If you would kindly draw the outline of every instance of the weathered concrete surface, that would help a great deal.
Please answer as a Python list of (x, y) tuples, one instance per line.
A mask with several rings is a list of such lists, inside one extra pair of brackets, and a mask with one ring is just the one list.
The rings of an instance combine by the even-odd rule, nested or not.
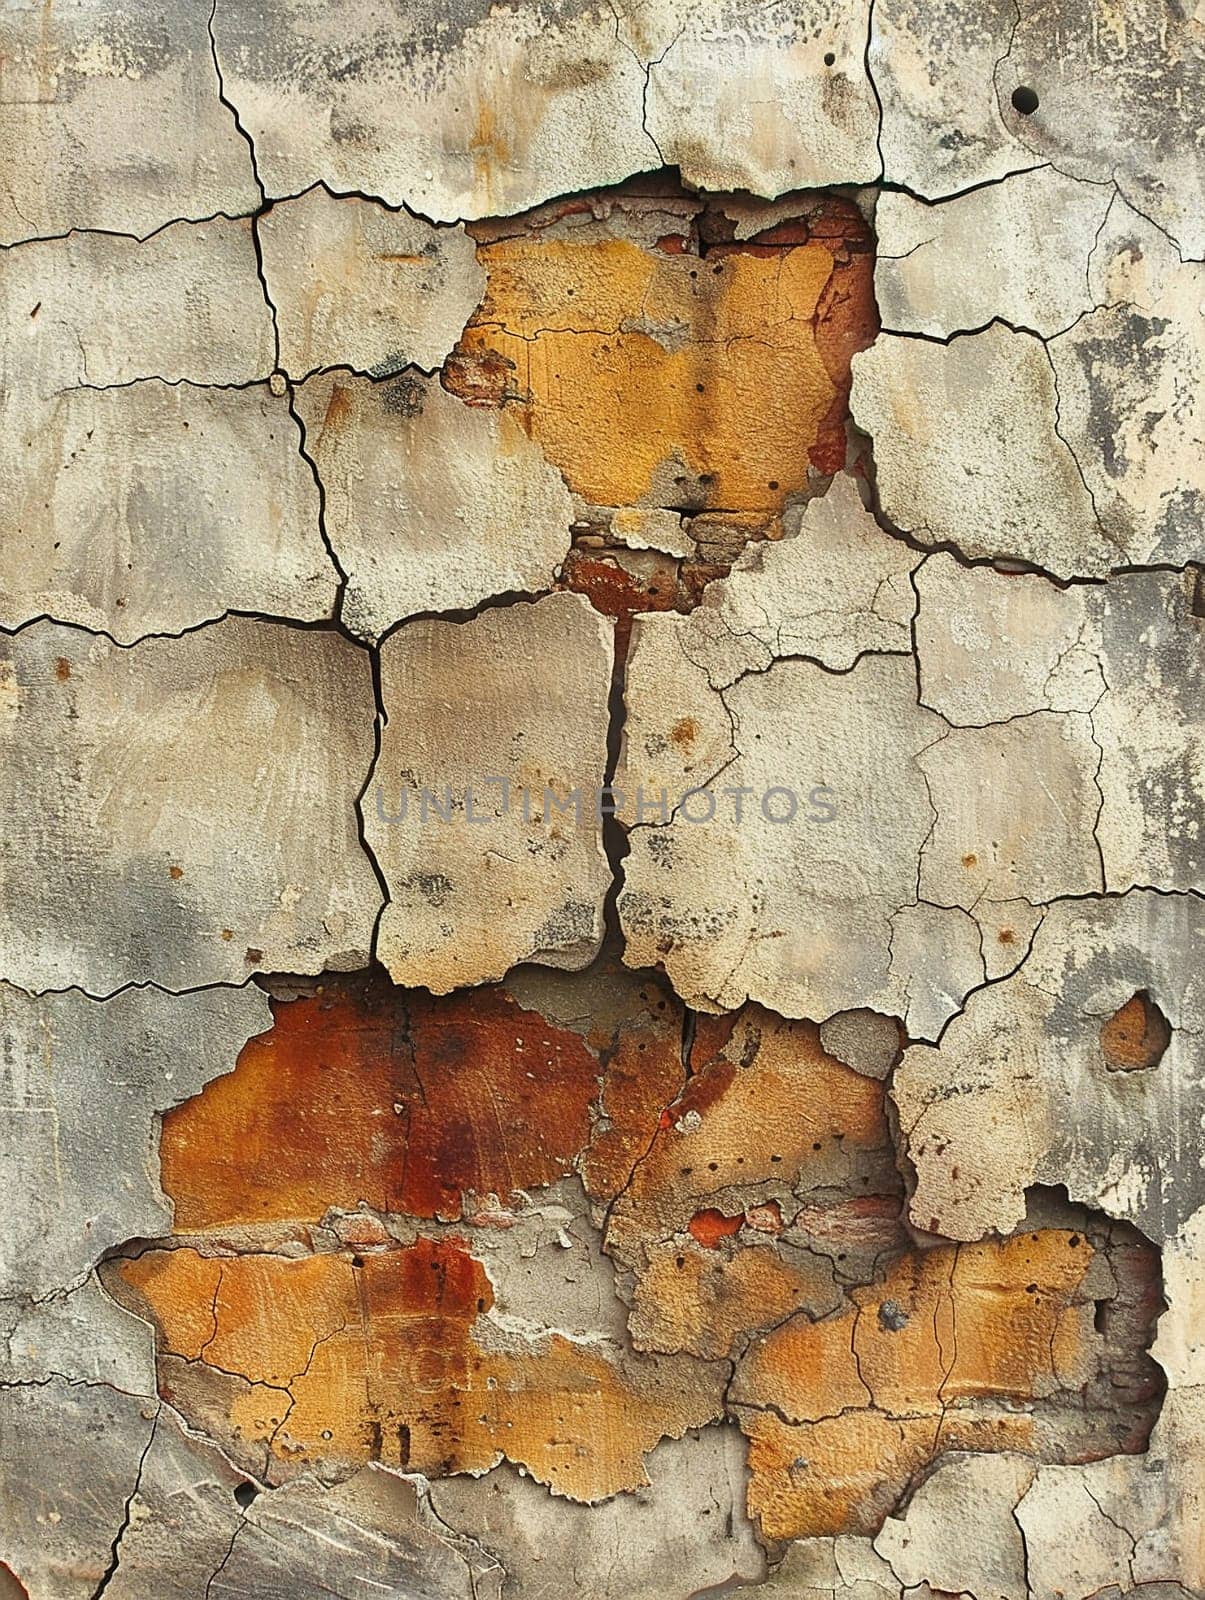
[(176, 219), (251, 212), (260, 201), (249, 150), (228, 107), (221, 103), (204, 7), (175, 2), (156, 14), (141, 7), (92, 1), (65, 9), (22, 4), (6, 7), (0, 31), (6, 78), (0, 100), (0, 139), (6, 151), (5, 176), (0, 196), (0, 243), (64, 234), (73, 229), (99, 229), (142, 236)]
[(6, 1510), (0, 1537), (0, 1560), (20, 1581), (26, 1594), (47, 1600), (91, 1600), (112, 1564), (112, 1548), (124, 1524), (128, 1499), (137, 1484), (140, 1463), (151, 1443), (161, 1402), (116, 1391), (102, 1384), (73, 1385), (54, 1377), (43, 1383), (23, 1383), (0, 1389), (0, 1502)]
[[(629, 798), (630, 846), (619, 905), (632, 965), (663, 963), (680, 994), (703, 1010), (732, 1009), (751, 997), (789, 1016), (825, 1017), (861, 1005), (897, 1014), (905, 1008), (904, 976), (891, 967), (891, 917), (916, 899), (917, 859), (934, 817), (916, 755), (942, 736), (941, 721), (916, 705), (914, 667), (905, 657), (868, 655), (845, 674), (834, 674), (807, 660), (784, 659), (738, 680), (729, 691), (713, 691), (688, 654), (692, 619), (638, 619), (628, 668), (626, 740), (616, 782)], [(708, 810), (706, 797), (680, 805), (683, 795), (706, 788), (714, 801), (715, 821), (696, 823)], [(796, 816), (789, 819), (789, 802), (773, 790), (790, 790), (797, 798)], [(639, 790), (646, 804), (642, 820), (633, 809)], [(667, 822), (656, 810), (665, 793)]]
[[(933, 754), (979, 739), (1005, 759), (999, 768), (986, 759), (961, 762), (959, 791), (933, 798), (940, 817), (925, 853), (929, 867), (943, 835), (943, 816), (960, 817), (947, 851), (951, 892), (960, 875), (954, 858), (962, 847), (965, 893), (1006, 899), (1011, 844), (1016, 838), (1041, 839), (1044, 871), (1059, 873), (1065, 886), (1040, 880), (1016, 891), (1032, 903), (1103, 887), (1119, 894), (1135, 886), (1200, 891), (1205, 885), (1202, 815), (1205, 810), (1205, 758), (1198, 711), (1202, 686), (1201, 623), (1195, 602), (1195, 574), (1139, 573), (1060, 591), (1038, 577), (962, 568), (947, 555), (927, 560), (915, 578), (920, 600), (916, 628), (921, 700), (959, 728)], [(1067, 763), (1071, 749), (1081, 772), (1078, 781)], [(923, 891), (944, 902), (940, 882)]]
[(794, 656), (811, 658), (834, 672), (847, 671), (865, 653), (908, 653), (911, 648), (910, 624), (917, 604), (909, 576), (922, 558), (905, 544), (882, 533), (862, 503), (855, 480), (844, 474), (835, 478), (827, 493), (784, 517), (784, 538), (779, 542), (754, 544), (738, 559), (728, 577), (712, 583), (691, 618), (682, 643), (683, 652), (705, 672), (713, 689), (728, 688), (746, 673), (766, 670), (775, 658)]
[(1100, 0), (1073, 7), (1056, 0), (1020, 0), (1019, 4), (966, 5), (960, 0), (935, 8), (902, 0), (874, 7), (868, 61), (883, 108), (880, 142), (886, 177), (934, 200), (1047, 162), (1061, 174), (1091, 182), (1112, 183), (1136, 210), (1154, 219), (1188, 257), (1202, 255), (1202, 179), (1197, 139), (1201, 122), (1201, 43), (1190, 15), (1152, 0), (1127, 8), (1123, 18)]
[[(43, 1384), (56, 1377), (72, 1384), (103, 1384), (126, 1394), (153, 1397), (156, 1392), (153, 1332), (148, 1324), (116, 1303), (105, 1291), (94, 1274), (75, 1287), (60, 1293), (57, 1282), (54, 1292), (39, 1300), (4, 1299), (0, 1304), (0, 1385)], [(158, 1201), (160, 1222), (163, 1214), (162, 1201)]]
[(3, 1086), (4, 1166), (10, 1176), (0, 1226), (0, 1297), (41, 1297), (82, 1277), (101, 1252), (129, 1237), (160, 1234), (171, 1217), (150, 1166), (157, 1114), (197, 1093), (211, 1077), (230, 1070), (232, 1056), (269, 1018), (265, 999), (256, 989), (212, 990), (174, 998), (152, 989), (126, 991), (103, 1004), (77, 992), (31, 997), (5, 984), (0, 989), (6, 1056)]
[[(927, 543), (952, 544), (969, 556), (1019, 557), (1064, 578), (1148, 563), (1184, 564), (1205, 555), (1200, 529), (1205, 483), (1205, 424), (1200, 397), (1205, 366), (1201, 265), (1183, 262), (1167, 238), (1105, 187), (1075, 183), (1044, 167), (933, 208), (902, 195), (884, 194), (876, 211), (882, 249), (875, 280), (887, 329), (949, 343), (888, 339), (855, 360), (854, 415), (874, 435), (882, 507), (895, 524)], [(974, 274), (956, 266), (972, 252), (983, 260)], [(1037, 241), (1018, 256), (1012, 245), (1019, 236)]]
[(59, 1600), (491, 1599), (749, 1592), (811, 1600), (1186, 1600), (1203, 1592), (1201, 945), (1201, 427), (1200, 27), (1175, 7), (842, 0), (792, 7), (699, 0), (519, 0), (500, 6), (233, 0), (145, 17), (106, 0), (37, 11), (21, 0), (0, 25), (0, 246), (0, 416), (3, 876), (0, 1102), (10, 1110), (0, 1253), (0, 1594)]
[(0, 369), (6, 386), (43, 399), (79, 386), (105, 387), (157, 376), (168, 383), (245, 384), (268, 378), (276, 362), (271, 314), (258, 279), (251, 221), (219, 220), (172, 224), (143, 241), (100, 233), (80, 233), (46, 242), (31, 242), (0, 255)]
[(502, 13), (473, 4), (400, 18), (368, 0), (340, 18), (338, 30), (309, 0), (275, 0), (268, 13), (237, 0), (216, 9), (214, 31), (224, 82), (255, 145), (260, 173), (271, 195), (295, 193), (320, 179), (337, 191), (362, 191), (443, 221), (513, 213), (559, 194), (601, 185), (668, 164), (679, 166), (687, 182), (708, 189), (736, 188), (771, 197), (805, 185), (866, 182), (878, 175), (877, 105), (864, 60), (868, 15), (861, 2), (733, 14), (711, 0), (672, 0), (610, 8), (559, 0), (529, 0)]
[(568, 547), (574, 505), (561, 477), (527, 436), (512, 411), (468, 406), (435, 381), (413, 374), (380, 383), (339, 373), (309, 379), (297, 392), (297, 411), (305, 427), (306, 445), (325, 490), (325, 526), (336, 556), (348, 579), (340, 607), (343, 623), (360, 638), (376, 639), (395, 623), (417, 614), (470, 609), (497, 595), (547, 590)]
[(1100, 575), (1142, 556), (1108, 537), (1070, 448), (1058, 431), (1056, 378), (1047, 349), (1036, 336), (995, 323), (984, 332), (956, 337), (948, 344), (886, 335), (854, 361), (853, 416), (874, 440), (878, 492), (884, 513), (895, 526), (926, 544), (952, 544), (966, 556), (1019, 559), (1059, 576)]
[(596, 794), (604, 781), (611, 658), (610, 628), (579, 595), (554, 596), (486, 611), (468, 623), (414, 622), (394, 633), (381, 648), (384, 724), (380, 752), (362, 808), (367, 839), (390, 887), (380, 927), (378, 954), (396, 982), (419, 983), (437, 993), (503, 976), (512, 965), (529, 960), (572, 968), (586, 966), (602, 940), (602, 904), (610, 879)]
[(440, 221), (516, 212), (557, 194), (609, 183), (662, 164), (641, 121), (646, 72), (631, 48), (619, 38), (615, 12), (569, 0), (531, 1), (501, 11), (471, 0), (447, 10), (433, 5), (402, 14), (373, 0), (361, 0), (335, 17), (315, 0), (223, 0), (214, 14), (213, 30), (223, 81), (254, 143), (260, 174), (271, 196), (295, 194), (320, 180), (337, 192), (359, 191)]
[(561, 1600), (567, 1592), (578, 1592), (595, 1600), (628, 1600), (635, 1592), (649, 1600), (668, 1600), (738, 1580), (754, 1584), (764, 1575), (766, 1559), (743, 1512), (745, 1481), (742, 1441), (735, 1427), (713, 1427), (659, 1444), (648, 1456), (649, 1487), (590, 1508), (551, 1503), (542, 1488), (504, 1464), (480, 1480), (460, 1478), (437, 1481), (431, 1488), (431, 1501), (442, 1520), (496, 1556), (501, 1570), (501, 1600)]
[[(804, 186), (872, 181), (879, 175), (878, 109), (864, 61), (869, 11), (863, 0), (850, 0), (797, 7), (778, 4), (737, 13), (717, 0), (639, 0), (623, 7), (623, 33), (648, 68), (643, 121), (664, 164), (679, 166), (685, 181), (704, 190), (739, 189), (770, 198)], [(717, 57), (725, 62), (723, 72), (715, 72)]]
[(275, 204), (257, 224), (267, 291), (276, 310), (282, 368), (296, 379), (323, 367), (343, 366), (383, 376), (412, 364), (429, 371), (442, 363), (480, 300), (485, 281), (472, 242), (461, 228), (437, 228), (420, 218), (354, 197), (336, 199), (318, 186), (297, 199)]
[(1086, 184), (1045, 165), (934, 206), (903, 193), (887, 192), (879, 196), (874, 214), (878, 246), (875, 285), (885, 328), (940, 338), (985, 327), (995, 319), (1049, 338), (1061, 332), (1094, 305), (1087, 269), (1116, 193), (1109, 184)]
[(0, 975), (32, 991), (76, 986), (101, 997), (127, 984), (153, 982), (170, 989), (244, 980), (255, 970), (321, 971), (325, 966), (361, 966), (367, 957), (381, 894), (356, 829), (355, 804), (372, 762), (372, 690), (367, 657), (335, 634), (230, 618), (177, 639), (148, 639), (127, 651), (73, 628), (38, 622), (3, 641), (4, 723), (3, 804), (10, 821), (0, 850), (4, 911), (0, 927)]
[(11, 522), (0, 552), (0, 622), (13, 627), (42, 615), (108, 634), (122, 645), (151, 633), (178, 633), (237, 609), (313, 622), (333, 615), (339, 579), (319, 533), (319, 492), (300, 450), (300, 433), (284, 401), (263, 388), (223, 391), (155, 380), (104, 391), (74, 389), (42, 402), (13, 393), (0, 406), (0, 488)]
[[(917, 1044), (906, 1050), (890, 1091), (899, 1111), (901, 1144), (917, 1177), (909, 1208), (916, 1225), (949, 1238), (972, 1239), (1016, 1225), (1024, 1211), (1024, 1188), (1035, 1182), (1064, 1183), (1073, 1197), (1134, 1221), (1150, 1238), (1165, 1240), (1202, 1204), (1203, 1129), (1198, 1113), (1185, 1111), (1200, 1093), (1202, 1010), (1202, 907), (1198, 897), (1134, 890), (1120, 898), (1055, 905), (1045, 913), (1028, 958), (1016, 974), (971, 995), (964, 1014), (951, 1022), (938, 1048)], [(1137, 997), (1149, 997), (1168, 1022), (1166, 1039), (1136, 1008), (1118, 1016)]]

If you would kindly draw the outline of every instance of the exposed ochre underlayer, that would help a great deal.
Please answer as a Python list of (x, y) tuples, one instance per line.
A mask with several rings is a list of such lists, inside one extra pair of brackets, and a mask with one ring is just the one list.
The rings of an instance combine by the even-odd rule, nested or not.
[(0, 491), (0, 1037), (0, 1600), (564, 1600), (670, 1600), (741, 1591), (775, 1600), (1188, 1600), (1205, 1593), (1205, 1148), (1202, 192), (1200, 23), (1166, 2), (745, 5), (742, 0), (218, 1), (210, 6), (12, 5), (0, 21)]

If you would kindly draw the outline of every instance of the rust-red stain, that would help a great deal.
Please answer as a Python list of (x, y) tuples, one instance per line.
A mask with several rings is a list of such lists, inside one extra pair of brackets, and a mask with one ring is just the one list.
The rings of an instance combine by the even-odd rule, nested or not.
[(721, 1241), (738, 1233), (744, 1221), (743, 1214), (727, 1216), (717, 1209), (709, 1208), (697, 1211), (688, 1224), (688, 1230), (697, 1242), (709, 1249), (717, 1249)]
[(457, 1219), (465, 1191), (497, 1194), (504, 1206), (516, 1190), (548, 1183), (568, 1172), (590, 1133), (590, 1105), (598, 1096), (599, 1063), (579, 1037), (520, 1007), (496, 986), (443, 998), (396, 989), (381, 978), (334, 983), (315, 996), (273, 1004), (274, 1027), (245, 1046), (235, 1070), (165, 1117), (160, 1153), (164, 1187), (175, 1201), (177, 1231), (282, 1219), (317, 1220), (332, 1206), (354, 1209), (361, 1201), (381, 1211)]

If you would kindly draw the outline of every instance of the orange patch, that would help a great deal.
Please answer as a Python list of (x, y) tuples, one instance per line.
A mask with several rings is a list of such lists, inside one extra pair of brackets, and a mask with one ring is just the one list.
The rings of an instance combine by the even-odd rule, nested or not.
[(696, 1213), (688, 1222), (688, 1232), (707, 1249), (717, 1249), (722, 1238), (731, 1237), (738, 1233), (744, 1221), (743, 1215), (727, 1216), (715, 1209), (705, 1209)]
[(1066, 1231), (1048, 1230), (995, 1241), (910, 1252), (895, 1263), (882, 1283), (852, 1290), (849, 1308), (818, 1323), (798, 1316), (754, 1343), (733, 1388), (742, 1427), (750, 1439), (750, 1508), (768, 1537), (783, 1539), (834, 1533), (873, 1533), (906, 1489), (911, 1476), (943, 1450), (1030, 1448), (1035, 1426), (1024, 1406), (1060, 1390), (1077, 1392), (1094, 1372), (1094, 1301), (1081, 1288), (1094, 1252), (1084, 1239)]
[(1102, 1025), (1100, 1032), (1101, 1047), (1107, 1067), (1113, 1070), (1140, 1070), (1157, 1065), (1170, 1041), (1171, 1031), (1166, 1017), (1147, 993), (1137, 993)]
[[(672, 1368), (635, 1358), (622, 1367), (601, 1351), (555, 1334), (530, 1344), (504, 1338), (480, 1342), (473, 1327), (493, 1302), (484, 1268), (456, 1243), (420, 1239), (414, 1245), (367, 1258), (325, 1254), (293, 1260), (273, 1255), (236, 1257), (202, 1264), (220, 1273), (204, 1360), (245, 1382), (230, 1390), (226, 1423), (232, 1440), (267, 1446), (283, 1474), (321, 1463), (356, 1465), (371, 1459), (430, 1475), (487, 1470), (505, 1455), (559, 1492), (590, 1500), (644, 1483), (643, 1454), (664, 1435), (707, 1423), (718, 1414), (722, 1384), (719, 1370), (681, 1361)], [(187, 1248), (122, 1263), (120, 1273), (159, 1328), (161, 1354), (192, 1356), (196, 1329), (179, 1321), (176, 1308), (194, 1294), (201, 1259)]]
[(573, 240), (525, 233), (480, 247), (489, 282), (484, 302), (462, 338), (456, 359), (479, 362), (487, 352), (512, 364), (514, 394), (525, 408), (528, 428), (574, 491), (593, 504), (779, 509), (789, 494), (806, 489), (809, 464), (830, 473), (844, 464), (851, 354), (871, 343), (876, 329), (869, 230), (852, 204), (823, 201), (813, 222), (780, 240), (715, 248), (702, 257), (662, 243), (651, 250), (625, 239)]
[(175, 1202), (178, 1233), (280, 1220), (318, 1221), (330, 1207), (369, 1207), (423, 1217), (459, 1218), (465, 1190), (509, 1200), (515, 1190), (546, 1184), (568, 1172), (590, 1133), (589, 1107), (598, 1095), (599, 1064), (577, 1035), (523, 1009), (496, 987), (437, 1000), (371, 980), (331, 986), (315, 997), (274, 1004), (274, 1027), (245, 1045), (234, 1071), (164, 1117), (161, 1144), (162, 1185)]

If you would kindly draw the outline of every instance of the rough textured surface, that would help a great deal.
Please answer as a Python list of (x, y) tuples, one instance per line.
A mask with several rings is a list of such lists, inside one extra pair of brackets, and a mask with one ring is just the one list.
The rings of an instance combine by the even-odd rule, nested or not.
[[(207, 1080), (230, 1069), (230, 1057), (268, 1017), (264, 997), (252, 988), (206, 991), (174, 998), (153, 990), (128, 990), (104, 1003), (75, 992), (33, 998), (5, 984), (0, 990), (6, 1048), (4, 1165), (11, 1178), (0, 1234), (0, 1299), (42, 1296), (81, 1277), (103, 1251), (129, 1237), (159, 1233), (170, 1217), (147, 1165), (147, 1151), (153, 1146), (153, 1115), (198, 1092)], [(92, 1108), (98, 1080), (109, 1087), (105, 1116), (97, 1119)]]
[(464, 624), (413, 622), (392, 635), (381, 650), (385, 727), (364, 810), (366, 835), (390, 888), (380, 928), (379, 955), (395, 981), (422, 983), (437, 993), (501, 976), (525, 959), (568, 967), (585, 966), (602, 938), (602, 904), (609, 880), (597, 793), (604, 780), (611, 630), (580, 596), (558, 595), (527, 605), (491, 610)]
[(937, 7), (919, 6), (912, 0), (891, 0), (874, 8), (869, 59), (883, 107), (880, 141), (886, 176), (933, 200), (1044, 163), (1069, 176), (1096, 183), (1114, 183), (1127, 201), (1165, 230), (1188, 256), (1202, 252), (1199, 144), (1201, 90), (1199, 30), (1186, 12), (1148, 0), (1117, 13), (1101, 0), (1075, 7), (1048, 0), (970, 6), (959, 0)]
[(372, 761), (372, 692), (367, 659), (333, 634), (232, 618), (177, 639), (150, 639), (127, 651), (73, 628), (41, 621), (5, 640), (0, 654), (5, 688), (3, 804), (10, 821), (0, 852), (4, 889), (0, 975), (34, 992), (76, 985), (100, 997), (134, 981), (178, 989), (216, 982), (243, 982), (255, 969), (307, 971), (364, 964), (379, 904), (379, 889), (357, 835), (355, 805)]
[[(1202, 268), (1187, 262), (1155, 227), (1105, 188), (1076, 184), (1045, 167), (934, 207), (886, 193), (876, 211), (883, 249), (875, 281), (888, 330), (916, 337), (886, 339), (855, 360), (854, 412), (875, 438), (881, 506), (894, 523), (929, 544), (953, 544), (967, 556), (1016, 557), (1061, 576), (1096, 575), (1142, 563), (1184, 564), (1205, 555), (1200, 534), (1205, 433), (1200, 400), (1205, 362), (1201, 309)], [(964, 276), (956, 264), (972, 251), (983, 256), (980, 272)], [(1019, 261), (1011, 246), (1018, 235), (1037, 240)]]
[(257, 276), (252, 222), (220, 218), (202, 223), (173, 222), (143, 241), (96, 232), (82, 232), (46, 242), (34, 242), (6, 251), (0, 259), (0, 303), (4, 308), (0, 366), (6, 384), (43, 399), (79, 387), (109, 387), (155, 376), (169, 383), (244, 384), (269, 377), (275, 362), (272, 317)]
[(0, 489), (12, 519), (0, 556), (0, 620), (13, 627), (43, 615), (108, 634), (122, 645), (154, 633), (178, 633), (237, 609), (306, 621), (328, 618), (334, 609), (339, 579), (320, 537), (318, 489), (300, 451), (300, 433), (284, 402), (262, 388), (223, 390), (153, 380), (110, 390), (73, 389), (45, 402), (9, 396), (0, 444)]
[(258, 225), (266, 290), (276, 311), (281, 367), (296, 379), (323, 367), (344, 366), (383, 376), (411, 365), (430, 370), (443, 362), (480, 299), (485, 280), (471, 241), (460, 228), (436, 228), (420, 218), (355, 198), (335, 198), (318, 186), (297, 199), (274, 205)]
[(1, 48), (5, 62), (5, 83), (0, 99), (0, 137), (8, 154), (0, 201), (0, 243), (67, 233), (73, 229), (101, 229), (143, 236), (177, 218), (252, 211), (260, 199), (249, 152), (229, 108), (221, 103), (204, 8), (175, 2), (158, 13), (93, 1), (64, 9), (15, 4), (5, 8)]
[(207, 0), (198, 8), (13, 1), (0, 21), (0, 773), (0, 1109), (0, 1595), (5, 1600), (693, 1600), (735, 1592), (794, 1600), (1190, 1600), (1205, 1594), (1205, 1290), (1203, 626), (1201, 20), (1169, 1), (515, 0)]
[[(1202, 912), (1199, 898), (1135, 890), (1118, 899), (1057, 905), (1047, 911), (1020, 972), (971, 996), (964, 1014), (952, 1021), (939, 1047), (910, 1046), (892, 1083), (904, 1148), (918, 1179), (910, 1210), (918, 1226), (956, 1238), (977, 1239), (991, 1229), (1014, 1227), (1024, 1211), (1024, 1188), (1034, 1182), (1064, 1182), (1072, 1196), (1134, 1220), (1152, 1238), (1164, 1240), (1202, 1203), (1202, 1123), (1198, 1114), (1182, 1115), (1200, 1093)], [(1125, 1050), (1126, 1022), (1117, 1015), (1137, 996), (1149, 996), (1171, 1024), (1165, 1052), (1144, 1054), (1140, 1042)]]
[(346, 627), (358, 637), (374, 639), (413, 614), (471, 608), (499, 594), (547, 589), (568, 545), (574, 506), (564, 484), (510, 412), (466, 406), (437, 382), (413, 373), (384, 383), (340, 373), (310, 379), (297, 393), (297, 410), (325, 495), (325, 526), (336, 558), (347, 577), (339, 614)]

